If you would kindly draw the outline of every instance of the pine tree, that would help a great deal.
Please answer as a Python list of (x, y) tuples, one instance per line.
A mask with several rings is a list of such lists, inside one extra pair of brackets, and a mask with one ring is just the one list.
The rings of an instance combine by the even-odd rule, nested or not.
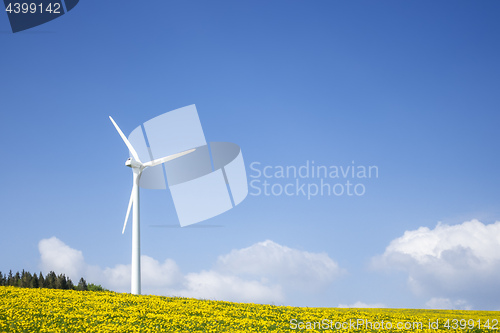
[(38, 288), (39, 286), (39, 282), (36, 272), (35, 275), (34, 273), (30, 282), (30, 286), (28, 287), (33, 288)]
[(26, 273), (24, 269), (23, 269), (20, 275), (19, 281), (18, 282), (18, 286), (21, 287), (27, 287), (24, 285), (24, 281), (23, 281), (25, 278)]
[(44, 288), (45, 286), (45, 280), (43, 275), (40, 271), (38, 279), (38, 287), (40, 288)]
[(68, 289), (66, 277), (64, 274), (60, 274), (57, 278), (56, 283), (56, 289)]
[(29, 288), (31, 284), (31, 280), (32, 278), (31, 273), (24, 271), (24, 269), (23, 269), (19, 286), (25, 288)]
[(52, 271), (50, 271), (47, 275), (45, 279), (45, 287), (48, 288), (52, 289), (56, 288), (56, 284), (57, 278), (56, 274)]
[(7, 281), (7, 285), (9, 286), (13, 286), (14, 284), (14, 279), (12, 274), (12, 270), (10, 270), (8, 276)]
[(14, 281), (13, 286), (17, 286), (17, 288), (20, 284), (21, 277), (19, 272), (18, 270), (14, 276)]
[(67, 282), (68, 289), (73, 290), (75, 289), (75, 287), (71, 279), (69, 278), (68, 277)]
[(81, 279), (79, 281), (78, 285), (77, 290), (83, 291), (87, 291), (87, 284), (84, 278), (82, 276)]
[(4, 274), (2, 277), (1, 284), (2, 286), (6, 286), (7, 284), (7, 275)]
[(0, 270), (0, 286), (4, 286), (5, 285), (4, 282), (4, 278)]

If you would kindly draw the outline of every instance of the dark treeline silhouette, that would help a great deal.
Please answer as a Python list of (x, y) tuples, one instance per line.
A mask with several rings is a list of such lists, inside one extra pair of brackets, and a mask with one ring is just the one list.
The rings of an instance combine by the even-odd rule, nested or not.
[(88, 284), (82, 276), (77, 285), (74, 285), (71, 279), (66, 277), (64, 274), (56, 275), (52, 270), (44, 277), (41, 272), (37, 275), (36, 273), (32, 274), (29, 272), (23, 270), (22, 273), (17, 272), (13, 275), (11, 269), (7, 275), (5, 275), (0, 272), (0, 286), (12, 286), (24, 288), (38, 288), (61, 289), (85, 291), (108, 291), (99, 285), (91, 284), (93, 283)]

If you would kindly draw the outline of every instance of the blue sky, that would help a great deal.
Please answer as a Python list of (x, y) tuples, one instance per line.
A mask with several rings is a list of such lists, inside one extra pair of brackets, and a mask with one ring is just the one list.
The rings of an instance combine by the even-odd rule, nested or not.
[[(12, 35), (6, 14), (0, 15), (1, 65), (0, 83), (3, 163), (0, 270), (58, 270), (92, 280), (114, 290), (128, 291), (127, 272), (131, 252), (130, 229), (120, 234), (131, 186), (131, 172), (123, 164), (129, 153), (107, 117), (112, 115), (126, 134), (142, 123), (165, 112), (196, 103), (207, 141), (228, 141), (240, 145), (251, 182), (251, 163), (299, 167), (309, 161), (328, 166), (378, 166), (378, 178), (358, 180), (367, 188), (364, 196), (261, 196), (250, 195), (235, 209), (190, 228), (180, 228), (169, 191), (141, 191), (142, 253), (150, 264), (143, 267), (143, 289), (149, 293), (304, 306), (361, 306), (466, 308), (500, 310), (499, 296), (500, 248), (500, 169), (498, 129), (500, 124), (499, 1), (238, 1), (153, 1), (143, 4), (82, 1), (71, 12), (47, 24)], [(270, 179), (283, 185), (296, 179)]]

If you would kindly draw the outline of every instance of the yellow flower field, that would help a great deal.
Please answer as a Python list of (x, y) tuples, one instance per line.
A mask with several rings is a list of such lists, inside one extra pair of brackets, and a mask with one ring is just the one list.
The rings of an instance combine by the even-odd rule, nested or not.
[(140, 296), (110, 292), (98, 292), (46, 289), (34, 289), (10, 287), (0, 287), (0, 332), (207, 332), (412, 332), (499, 332), (500, 311), (452, 311), (397, 309), (349, 309), (327, 308), (304, 308), (202, 300), (154, 296)]

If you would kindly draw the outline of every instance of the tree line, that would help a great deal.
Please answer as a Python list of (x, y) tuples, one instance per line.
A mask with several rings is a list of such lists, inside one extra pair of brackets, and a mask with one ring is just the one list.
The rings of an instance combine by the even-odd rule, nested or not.
[(0, 286), (12, 286), (24, 288), (39, 288), (60, 289), (86, 291), (109, 291), (100, 286), (92, 283), (88, 284), (82, 276), (76, 286), (71, 279), (63, 274), (56, 275), (52, 270), (44, 277), (41, 272), (37, 275), (36, 273), (32, 274), (24, 270), (20, 274), (19, 271), (13, 274), (11, 269), (7, 275), (0, 273)]

